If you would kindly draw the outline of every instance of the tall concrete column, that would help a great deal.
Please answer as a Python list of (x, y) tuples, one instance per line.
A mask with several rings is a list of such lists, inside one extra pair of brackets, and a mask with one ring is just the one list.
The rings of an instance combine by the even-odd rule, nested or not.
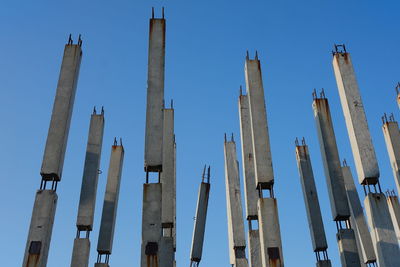
[[(109, 265), (109, 257), (112, 253), (114, 234), (117, 213), (119, 194), (123, 164), (124, 154), (124, 150), (121, 140), (119, 146), (115, 139), (112, 147), (106, 188), (102, 212), (101, 223), (99, 233), (97, 248), (98, 255), (97, 264), (101, 263)], [(102, 257), (104, 254), (105, 258)]]
[(350, 226), (350, 211), (347, 199), (345, 186), (334, 130), (328, 102), (323, 91), (322, 91), (319, 99), (314, 91), (312, 108), (313, 107), (321, 153), (323, 161), (331, 208), (332, 216), (333, 219), (336, 223), (338, 232), (337, 235), (338, 246), (339, 248), (342, 266), (361, 266), (354, 233)]
[[(255, 58), (251, 60), (247, 54), (245, 65), (245, 75), (249, 108), (250, 123), (255, 173), (255, 184), (258, 191), (257, 210), (257, 215), (259, 226), (259, 237), (261, 257), (261, 266), (266, 267), (271, 266), (283, 266), (283, 255), (278, 212), (277, 201), (274, 197), (274, 193), (273, 189), (274, 181), (271, 152), (267, 119), (265, 101), (260, 62), (256, 53)], [(265, 189), (270, 194), (264, 195)]]
[(245, 253), (246, 243), (244, 231), (243, 212), (241, 198), (241, 194), (239, 174), (239, 168), (236, 151), (236, 145), (232, 137), (231, 141), (227, 141), (225, 136), (224, 148), (225, 170), (226, 199), (227, 203), (227, 214), (229, 247), (230, 263), (236, 267), (238, 267), (237, 262), (243, 262), (243, 258), (247, 262)]
[(165, 42), (166, 22), (164, 18), (164, 10), (162, 18), (154, 18), (154, 8), (153, 10), (153, 15), (150, 21), (149, 41), (148, 62), (147, 98), (146, 118), (145, 141), (145, 157), (144, 167), (146, 172), (162, 172), (162, 167), (163, 118), (164, 98), (164, 86), (165, 52)]
[(243, 175), (245, 195), (245, 206), (246, 218), (249, 225), (248, 239), (249, 265), (252, 267), (257, 267), (261, 266), (261, 255), (260, 246), (259, 229), (253, 229), (253, 225), (258, 225), (258, 216), (257, 207), (258, 193), (256, 185), (255, 177), (254, 158), (252, 136), (250, 118), (249, 103), (248, 96), (242, 94), (242, 90), (240, 87), (239, 106), (240, 127)]
[[(82, 53), (81, 47), (82, 41), (79, 36), (78, 44), (74, 44), (70, 37), (65, 47), (52, 113), (41, 169), (41, 182), (40, 189), (37, 191), (24, 255), (23, 266), (46, 267), (53, 225), (56, 210), (57, 196), (56, 192), (57, 184), (61, 179), (68, 136), (72, 114), (75, 95), (78, 79)], [(47, 189), (47, 182), (51, 182), (51, 188)]]
[(394, 119), (393, 115), (390, 116), (388, 121), (386, 114), (382, 117), (383, 123), (382, 128), (385, 139), (387, 149), (393, 172), (394, 178), (396, 184), (397, 190), (400, 194), (400, 133), (398, 123)]
[(352, 226), (355, 230), (357, 240), (358, 239), (360, 251), (362, 254), (363, 263), (367, 264), (376, 262), (376, 256), (374, 250), (370, 232), (368, 228), (359, 196), (357, 192), (352, 174), (349, 166), (345, 165), (346, 166), (342, 166), (342, 171), (345, 183), (346, 193), (350, 209), (352, 219)]
[(387, 199), (389, 211), (393, 224), (395, 232), (397, 236), (397, 239), (400, 240), (400, 206), (399, 201), (397, 195), (394, 194), (394, 192), (387, 192)]
[[(80, 198), (76, 225), (77, 227), (77, 235), (74, 242), (73, 252), (71, 262), (71, 267), (87, 267), (89, 262), (90, 246), (89, 234), (93, 228), (94, 215), (96, 200), (98, 180), (102, 145), (104, 128), (104, 112), (102, 108), (101, 114), (97, 114), (95, 108), (93, 113), (91, 116), (88, 139), (83, 174)], [(81, 239), (80, 232), (85, 230), (87, 235), (82, 238)]]
[(190, 267), (198, 267), (202, 257), (202, 255), (204, 238), (207, 212), (210, 188), (210, 168), (209, 166), (206, 174), (206, 165), (203, 172), (202, 181), (199, 188), (197, 204), (195, 218), (195, 222), (193, 232), (191, 249), (190, 256)]
[(304, 139), (302, 141), (302, 145), (300, 145), (296, 138), (296, 158), (299, 171), (303, 194), (307, 215), (310, 233), (314, 252), (315, 252), (317, 260), (317, 266), (319, 261), (325, 262), (325, 264), (330, 266), (330, 261), (327, 252), (328, 245), (326, 239), (324, 227), (318, 197), (318, 195), (315, 183), (309, 151)]

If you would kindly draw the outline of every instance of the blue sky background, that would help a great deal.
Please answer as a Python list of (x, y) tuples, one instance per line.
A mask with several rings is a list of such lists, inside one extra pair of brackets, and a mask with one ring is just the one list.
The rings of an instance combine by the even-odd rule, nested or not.
[[(2, 122), (0, 160), (2, 219), (0, 223), (2, 266), (21, 266), (35, 193), (40, 183), (40, 169), (63, 51), (69, 32), (76, 38), (81, 32), (83, 41), (83, 56), (62, 180), (57, 189), (59, 198), (48, 263), (50, 267), (69, 266), (76, 229), (75, 225), (90, 116), (94, 105), (104, 106), (106, 122), (96, 212), (95, 226), (91, 238), (92, 244), (90, 266), (95, 262), (98, 232), (111, 146), (114, 136), (123, 138), (125, 157), (111, 266), (139, 266), (140, 256), (142, 185), (144, 181), (143, 162), (147, 68), (148, 24), (152, 6), (156, 6), (156, 15), (161, 15), (161, 5), (166, 7), (167, 27), (165, 100), (174, 99), (177, 148), (177, 266), (188, 266), (189, 255), (198, 186), (204, 163), (212, 166), (211, 191), (202, 266), (229, 266), (223, 157), (223, 134), (233, 132), (236, 140), (240, 140), (237, 102), (240, 85), (244, 85), (244, 62), (247, 49), (252, 57), (258, 51), (262, 66), (272, 153), (276, 182), (275, 193), (278, 200), (285, 266), (311, 266), (315, 265), (294, 152), (294, 138), (305, 136), (310, 150), (333, 266), (339, 266), (335, 224), (331, 219), (328, 197), (311, 105), (313, 88), (324, 88), (330, 103), (341, 159), (346, 158), (355, 175), (355, 170), (333, 72), (331, 51), (334, 43), (345, 43), (351, 53), (380, 167), (382, 189), (395, 187), (381, 128), (381, 114), (393, 112), (396, 118), (400, 118), (394, 87), (400, 76), (398, 64), (400, 57), (399, 45), (400, 41), (398, 12), (400, 5), (397, 1), (296, 1), (292, 0), (268, 1), (17, 1), (4, 0), (0, 5), (0, 103), (0, 113)], [(240, 145), (237, 141), (238, 157), (241, 162)]]

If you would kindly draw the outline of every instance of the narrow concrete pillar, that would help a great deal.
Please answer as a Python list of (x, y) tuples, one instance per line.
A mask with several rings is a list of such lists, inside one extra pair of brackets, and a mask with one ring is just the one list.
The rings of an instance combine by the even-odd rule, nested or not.
[(382, 193), (368, 193), (364, 201), (366, 212), (368, 216), (368, 223), (372, 233), (374, 241), (374, 247), (379, 267), (400, 266), (400, 252), (398, 243), (389, 211), (386, 196)]
[(392, 167), (394, 178), (396, 185), (398, 194), (400, 191), (400, 133), (398, 123), (395, 121), (393, 116), (391, 116), (388, 122), (386, 115), (382, 118), (384, 122), (382, 128), (384, 134), (385, 140), (386, 145), (389, 156), (390, 162)]
[(159, 258), (159, 267), (172, 267), (175, 259), (174, 256), (173, 237), (162, 236), (160, 242), (160, 247), (163, 249), (160, 249)]
[(239, 174), (239, 168), (236, 151), (236, 145), (232, 137), (231, 141), (225, 140), (224, 145), (225, 173), (226, 196), (227, 206), (228, 236), (229, 242), (230, 264), (236, 264), (236, 259), (241, 258), (245, 258), (245, 251), (246, 243), (244, 231), (243, 211), (242, 207)]
[(159, 267), (159, 250), (160, 242), (162, 235), (161, 215), (161, 211), (162, 203), (161, 205), (162, 193), (162, 183), (145, 183), (143, 186), (143, 199), (142, 222), (142, 233), (141, 256), (141, 267)]
[(399, 201), (397, 196), (393, 194), (387, 196), (387, 200), (389, 211), (393, 224), (396, 235), (398, 240), (400, 240), (400, 206)]
[(336, 51), (333, 54), (333, 66), (342, 107), (345, 119), (352, 150), (354, 159), (355, 160), (359, 183), (365, 185), (367, 184), (374, 185), (378, 182), (379, 176), (379, 170), (375, 152), (369, 130), (364, 108), (350, 55), (342, 44), (342, 46), (335, 46)]
[(38, 190), (36, 194), (31, 220), (25, 251), (25, 253), (22, 266), (33, 267), (46, 267), (53, 225), (57, 202), (58, 198), (56, 192), (53, 190)]
[(339, 229), (338, 233), (337, 234), (337, 238), (339, 249), (340, 256), (342, 267), (360, 267), (361, 265), (357, 248), (356, 241), (353, 229)]
[(252, 267), (258, 267), (262, 266), (262, 261), (261, 252), (260, 247), (261, 249), (259, 229), (255, 230), (249, 230), (248, 233), (248, 241), (249, 261), (249, 266)]
[(328, 102), (323, 92), (322, 91), (320, 99), (314, 94), (314, 100), (312, 105), (314, 112), (315, 121), (316, 121), (318, 135), (325, 173), (331, 207), (332, 215), (334, 221), (344, 221), (349, 219), (350, 215), (349, 205), (348, 205), (345, 186), (340, 161), (333, 125)]
[(359, 248), (363, 259), (362, 263), (371, 263), (376, 262), (376, 256), (374, 250), (370, 232), (369, 231), (364, 214), (360, 199), (356, 189), (353, 177), (351, 173), (350, 167), (346, 166), (342, 166), (342, 171), (345, 183), (347, 197), (351, 213), (351, 216), (353, 220), (352, 227), (355, 228), (355, 232), (360, 244)]
[(112, 254), (112, 250), (114, 234), (117, 212), (119, 195), (122, 171), (123, 165), (124, 153), (124, 149), (122, 143), (118, 146), (115, 139), (111, 152), (106, 189), (104, 198), (101, 221), (98, 240), (97, 249), (99, 256), (98, 263), (102, 262), (101, 261), (101, 255), (106, 255), (105, 263), (109, 264), (108, 263), (108, 257)]
[(174, 193), (173, 200), (173, 213), (174, 215), (173, 220), (173, 224), (174, 226), (172, 230), (172, 234), (174, 246), (174, 251), (176, 251), (176, 239), (177, 241), (176, 234), (176, 230), (177, 226), (176, 221), (176, 157), (176, 150), (175, 134), (174, 137), (174, 160), (173, 169), (174, 167), (173, 176), (173, 195)]
[(317, 267), (331, 267), (332, 265), (331, 266), (331, 261), (329, 260), (320, 260), (322, 261), (317, 261), (316, 266)]
[(88, 267), (89, 263), (90, 247), (90, 242), (89, 238), (75, 238), (74, 243), (72, 257), (71, 263), (71, 267)]
[(253, 61), (247, 55), (245, 63), (245, 74), (247, 93), (249, 100), (250, 121), (251, 127), (253, 151), (254, 155), (255, 175), (257, 188), (264, 189), (271, 189), (274, 183), (274, 179), (273, 170), (268, 127), (264, 93), (262, 78), (260, 61), (259, 62), (257, 55)]
[(262, 266), (266, 267), (271, 266), (283, 267), (284, 266), (282, 249), (282, 245), (280, 235), (280, 227), (278, 215), (278, 211), (277, 202), (275, 198), (258, 198), (258, 208), (259, 226), (260, 238), (261, 250)]
[(300, 177), (303, 194), (307, 215), (309, 226), (310, 233), (313, 246), (313, 251), (315, 252), (327, 250), (328, 247), (325, 234), (324, 226), (323, 222), (319, 203), (318, 196), (313, 173), (311, 161), (308, 148), (303, 139), (303, 145), (296, 145), (296, 156)]
[(164, 94), (164, 80), (165, 58), (165, 42), (166, 22), (164, 18), (154, 18), (154, 12), (153, 16), (150, 20), (149, 45), (148, 66), (147, 95), (146, 121), (145, 140), (145, 158), (144, 167), (146, 172), (162, 172), (162, 160), (163, 122)]
[(203, 247), (205, 230), (208, 205), (210, 186), (209, 180), (210, 178), (209, 167), (206, 175), (206, 166), (204, 169), (202, 181), (199, 188), (197, 204), (196, 212), (195, 217), (195, 222), (193, 232), (191, 249), (190, 256), (191, 263), (195, 262), (199, 264), (201, 260)]
[(95, 265), (93, 266), (98, 267), (109, 267), (109, 264), (107, 263), (95, 263)]
[(42, 164), (40, 173), (44, 181), (60, 181), (63, 167), (65, 154), (73, 108), (74, 101), (80, 66), (82, 55), (81, 42), (79, 39), (78, 44), (72, 44), (71, 40), (65, 46), (63, 58), (52, 113)]

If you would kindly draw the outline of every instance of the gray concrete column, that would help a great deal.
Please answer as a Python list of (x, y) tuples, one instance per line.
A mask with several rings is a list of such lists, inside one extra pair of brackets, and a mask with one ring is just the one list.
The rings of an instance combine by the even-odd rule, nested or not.
[[(364, 185), (367, 184), (373, 185), (377, 183), (379, 178), (379, 170), (376, 156), (369, 130), (366, 117), (363, 103), (361, 97), (360, 92), (351, 60), (350, 54), (346, 52), (344, 45), (342, 46), (335, 46), (336, 51), (333, 54), (333, 66), (337, 84), (342, 107), (345, 119), (354, 159), (355, 160), (359, 183)], [(343, 50), (338, 50), (338, 48), (343, 48)]]
[(74, 241), (73, 251), (72, 256), (71, 263), (71, 267), (88, 267), (89, 263), (90, 247), (90, 242), (89, 238), (75, 238)]
[(389, 211), (393, 224), (396, 235), (398, 240), (400, 240), (400, 206), (399, 201), (397, 196), (392, 193), (387, 196), (387, 200)]
[(340, 256), (342, 267), (357, 267), (361, 266), (359, 255), (358, 251), (355, 237), (353, 229), (339, 229), (338, 233), (337, 234), (337, 239), (339, 248)]
[(383, 118), (383, 124), (382, 129), (384, 134), (385, 140), (386, 145), (389, 156), (390, 161), (392, 168), (393, 174), (397, 189), (397, 192), (400, 193), (400, 133), (398, 124), (391, 115), (389, 120), (387, 120), (386, 115)]

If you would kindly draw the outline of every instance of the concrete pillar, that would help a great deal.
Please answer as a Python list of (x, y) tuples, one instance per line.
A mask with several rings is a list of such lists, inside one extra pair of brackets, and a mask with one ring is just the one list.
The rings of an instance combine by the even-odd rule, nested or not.
[(209, 173), (207, 178), (205, 175), (205, 170), (204, 168), (203, 176), (203, 180), (199, 188), (197, 205), (195, 217), (195, 223), (193, 231), (191, 250), (190, 254), (190, 258), (191, 262), (195, 262), (199, 263), (201, 261), (204, 239), (206, 220), (208, 205), (210, 187), (209, 178)]
[(98, 267), (109, 267), (109, 264), (107, 263), (95, 263), (95, 265), (93, 266)]
[(172, 267), (174, 263), (174, 254), (173, 239), (174, 238), (170, 237), (162, 236), (160, 242), (160, 247), (163, 249), (160, 249), (159, 256), (159, 267)]
[(25, 251), (25, 253), (22, 266), (31, 267), (43, 267), (47, 266), (47, 260), (55, 214), (58, 196), (54, 190), (38, 190), (36, 194), (31, 220)]
[(307, 215), (310, 233), (314, 252), (326, 251), (328, 247), (326, 239), (324, 227), (319, 203), (318, 196), (313, 173), (311, 161), (307, 144), (306, 146), (304, 140), (302, 145), (296, 145), (296, 156), (300, 177), (303, 194)]
[(343, 175), (342, 173), (339, 155), (331, 116), (328, 101), (321, 92), (321, 98), (319, 98), (314, 95), (313, 107), (315, 120), (316, 122), (321, 153), (323, 161), (326, 179), (330, 201), (333, 219), (335, 221), (343, 221), (348, 220), (350, 216), (350, 212), (347, 199)]
[(119, 146), (115, 140), (112, 147), (106, 188), (104, 199), (99, 235), (98, 240), (97, 250), (99, 255), (107, 255), (105, 263), (108, 263), (108, 256), (112, 254), (112, 250), (115, 226), (118, 204), (122, 170), (123, 165), (124, 153), (124, 149), (121, 142)]
[(387, 200), (389, 211), (393, 224), (396, 235), (398, 240), (400, 240), (400, 206), (398, 198), (396, 195), (392, 194), (393, 195), (388, 195)]
[(74, 243), (72, 257), (71, 263), (71, 267), (88, 267), (89, 262), (90, 248), (90, 242), (89, 238), (75, 238)]
[(355, 230), (356, 236), (360, 242), (359, 251), (362, 253), (363, 263), (371, 263), (376, 262), (376, 256), (374, 250), (370, 232), (369, 231), (364, 214), (360, 199), (356, 189), (352, 174), (349, 166), (342, 166), (342, 171), (345, 183), (347, 197), (353, 221), (352, 226)]
[(40, 173), (43, 179), (47, 181), (60, 181), (64, 162), (64, 158), (67, 142), (75, 95), (82, 55), (81, 44), (81, 40), (75, 45), (69, 41), (65, 48), (56, 92), (48, 134), (44, 154)]
[(144, 166), (146, 172), (158, 172), (162, 171), (162, 155), (163, 127), (164, 90), (164, 78), (165, 56), (165, 38), (166, 22), (164, 18), (154, 18), (154, 14), (150, 21), (149, 44), (148, 67), (147, 94), (146, 123), (145, 138), (145, 159)]
[(79, 231), (91, 231), (93, 226), (94, 215), (97, 191), (98, 178), (99, 174), (101, 153), (104, 128), (104, 114), (102, 110), (101, 114), (97, 114), (94, 112), (91, 116), (91, 118), (86, 153), (82, 182), (78, 213), (76, 225)]
[(232, 138), (231, 142), (225, 140), (224, 145), (225, 171), (226, 199), (227, 203), (228, 233), (229, 242), (230, 264), (235, 264), (237, 258), (245, 258), (245, 251), (246, 243), (244, 231), (243, 212), (242, 207), (239, 174), (239, 169), (236, 151), (236, 145)]
[(389, 211), (385, 195), (382, 193), (368, 193), (364, 201), (365, 208), (368, 216), (368, 223), (372, 233), (374, 241), (374, 247), (379, 267), (400, 266), (400, 252), (398, 243)]
[(253, 150), (254, 154), (255, 176), (257, 188), (264, 189), (271, 189), (274, 182), (274, 178), (272, 164), (272, 158), (271, 154), (269, 136), (266, 109), (260, 62), (257, 57), (251, 61), (247, 55), (245, 65), (245, 74), (247, 93), (249, 100), (250, 122), (251, 126)]
[(340, 256), (342, 267), (360, 267), (361, 265), (357, 248), (356, 241), (353, 229), (339, 229), (338, 233), (337, 234), (337, 238), (339, 249)]
[(331, 267), (332, 265), (331, 266), (331, 261), (329, 260), (320, 260), (322, 261), (317, 261), (316, 266), (317, 267)]
[(262, 267), (273, 266), (282, 267), (284, 266), (282, 249), (282, 245), (280, 235), (280, 227), (278, 215), (278, 211), (277, 202), (275, 198), (258, 198), (258, 209), (259, 225), (260, 239), (261, 249)]
[(160, 241), (162, 236), (161, 213), (162, 185), (161, 183), (147, 183), (143, 185), (143, 199), (142, 222), (142, 233), (141, 256), (141, 267), (159, 267), (159, 251)]
[(260, 247), (261, 249), (260, 238), (260, 234), (258, 229), (256, 230), (249, 230), (248, 233), (248, 241), (249, 261), (249, 266), (252, 267), (258, 267), (262, 266), (262, 261), (261, 252)]
[(389, 121), (387, 120), (386, 115), (383, 117), (384, 123), (382, 127), (384, 135), (387, 149), (389, 156), (397, 189), (397, 192), (400, 193), (400, 133), (398, 123), (394, 119), (392, 115)]
[(379, 170), (375, 152), (369, 130), (365, 113), (364, 107), (355, 75), (350, 55), (343, 46), (344, 51), (338, 51), (334, 52), (333, 61), (333, 66), (339, 93), (339, 94), (349, 136), (358, 175), (359, 183), (364, 185), (366, 184), (373, 185), (377, 183), (379, 178)]

